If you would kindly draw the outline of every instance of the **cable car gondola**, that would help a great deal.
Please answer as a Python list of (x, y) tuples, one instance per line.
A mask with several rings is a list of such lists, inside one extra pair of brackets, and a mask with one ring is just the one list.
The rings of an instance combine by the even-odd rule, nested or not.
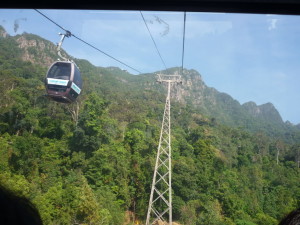
[(53, 100), (58, 102), (67, 103), (71, 103), (75, 101), (78, 96), (81, 92), (82, 85), (82, 81), (78, 67), (73, 62), (69, 61), (57, 61), (52, 64), (47, 73), (46, 82), (45, 80), (47, 95)]
[(48, 97), (55, 101), (65, 103), (70, 103), (74, 102), (81, 92), (82, 85), (82, 81), (79, 69), (74, 62), (67, 59), (62, 56), (60, 52), (60, 49), (65, 36), (69, 37), (72, 33), (68, 32), (65, 34), (59, 34), (63, 36), (57, 47), (58, 55), (66, 61), (57, 61), (52, 64), (49, 69), (46, 76), (45, 83), (47, 94)]

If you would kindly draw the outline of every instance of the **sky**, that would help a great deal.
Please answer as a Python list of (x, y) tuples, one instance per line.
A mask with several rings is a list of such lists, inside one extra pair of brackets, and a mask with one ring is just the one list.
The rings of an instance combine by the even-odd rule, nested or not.
[[(197, 70), (207, 85), (230, 95), (241, 103), (252, 101), (259, 105), (270, 102), (276, 107), (284, 121), (289, 121), (296, 125), (300, 123), (300, 22), (300, 16), (220, 13), (204, 13), (186, 12), (184, 68)], [(66, 38), (62, 47), (71, 55), (76, 58), (89, 60), (93, 65), (102, 67), (115, 66), (128, 70), (131, 74), (150, 73), (172, 67), (181, 67), (182, 57), (184, 18), (184, 12), (142, 12), (146, 22), (156, 44), (163, 61), (159, 56), (139, 11), (64, 10), (39, 10), (44, 14), (62, 27), (86, 42), (133, 68), (134, 70), (103, 54), (73, 37)], [(59, 33), (64, 31), (34, 10), (26, 9), (0, 9), (0, 23), (11, 36), (25, 32), (36, 34), (56, 44), (60, 39)]]

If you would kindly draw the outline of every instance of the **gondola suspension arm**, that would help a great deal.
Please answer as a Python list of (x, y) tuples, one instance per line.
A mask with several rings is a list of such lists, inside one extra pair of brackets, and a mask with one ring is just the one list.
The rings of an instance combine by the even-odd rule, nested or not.
[(70, 31), (66, 31), (66, 32), (65, 34), (59, 33), (60, 36), (61, 34), (61, 39), (60, 41), (57, 45), (57, 50), (59, 57), (66, 61), (68, 61), (70, 60), (66, 58), (61, 55), (61, 47), (63, 42), (65, 38), (66, 37), (70, 37), (72, 35)]

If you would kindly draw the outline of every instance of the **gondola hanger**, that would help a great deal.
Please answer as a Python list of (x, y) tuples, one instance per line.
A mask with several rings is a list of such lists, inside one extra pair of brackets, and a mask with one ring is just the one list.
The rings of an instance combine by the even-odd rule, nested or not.
[(70, 61), (70, 59), (68, 59), (62, 56), (61, 53), (61, 47), (65, 38), (66, 37), (70, 37), (72, 35), (70, 31), (66, 31), (66, 32), (65, 34), (59, 33), (60, 36), (61, 34), (61, 39), (59, 43), (57, 45), (57, 50), (59, 57), (63, 59), (65, 61)]

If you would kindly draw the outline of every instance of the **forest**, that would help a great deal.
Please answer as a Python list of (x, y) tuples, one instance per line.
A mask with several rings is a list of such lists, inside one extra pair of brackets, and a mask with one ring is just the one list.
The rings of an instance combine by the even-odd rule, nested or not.
[[(125, 71), (115, 67), (105, 68), (95, 66), (83, 59), (74, 59), (81, 71), (84, 83), (83, 92), (74, 104), (64, 104), (51, 101), (45, 95), (44, 79), (50, 62), (55, 60), (55, 46), (50, 42), (32, 34), (12, 36), (3, 35), (4, 31), (1, 27), (0, 49), (0, 183), (14, 192), (31, 200), (38, 209), (45, 224), (53, 225), (62, 224), (132, 225), (145, 223), (161, 123), (164, 108), (166, 93), (165, 87), (156, 83), (154, 74), (132, 75)], [(231, 121), (226, 121), (225, 113), (220, 107), (217, 115), (223, 115), (224, 120), (211, 116), (208, 109), (200, 111), (190, 99), (182, 102), (172, 98), (171, 117), (172, 122), (173, 220), (183, 225), (275, 225), (289, 212), (300, 207), (300, 130), (295, 127), (279, 127), (268, 122), (269, 127), (262, 129), (258, 128), (259, 121), (249, 117), (247, 122), (252, 129), (239, 125), (233, 126)], [(26, 40), (36, 42), (36, 47), (20, 47), (20, 41)], [(39, 46), (44, 46), (43, 52)]]

